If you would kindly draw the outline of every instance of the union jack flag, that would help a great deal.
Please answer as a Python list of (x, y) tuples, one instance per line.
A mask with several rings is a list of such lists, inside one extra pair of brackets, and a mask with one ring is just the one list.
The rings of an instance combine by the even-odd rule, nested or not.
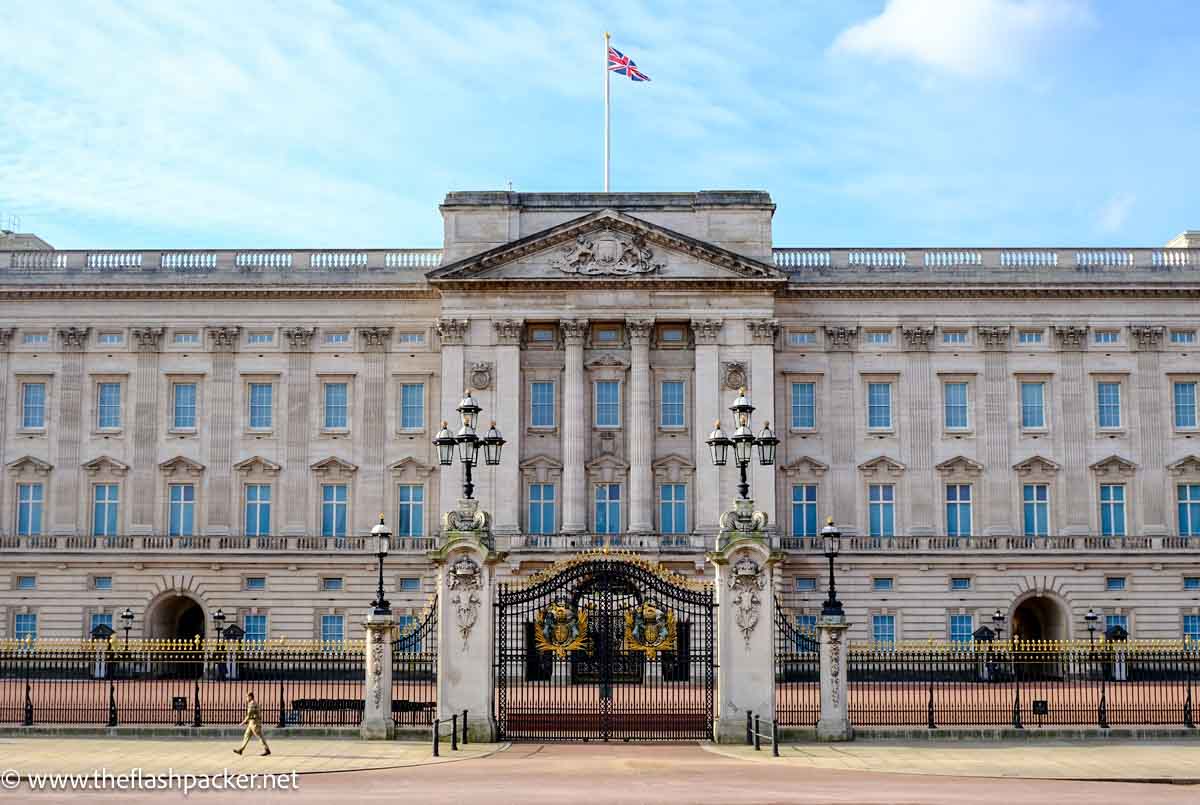
[(608, 70), (622, 76), (627, 76), (633, 81), (639, 82), (644, 81), (650, 81), (649, 77), (639, 70), (634, 62), (615, 48), (608, 46)]

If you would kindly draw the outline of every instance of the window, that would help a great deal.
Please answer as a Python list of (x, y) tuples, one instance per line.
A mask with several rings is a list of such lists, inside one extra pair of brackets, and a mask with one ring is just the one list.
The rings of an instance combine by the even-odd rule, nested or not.
[(681, 428), (685, 426), (684, 409), (684, 383), (680, 381), (663, 381), (661, 385), (661, 414), (660, 425), (665, 428)]
[(970, 484), (948, 484), (946, 488), (946, 512), (947, 536), (966, 537), (971, 536), (972, 530), (972, 502), (971, 497), (972, 489)]
[(92, 613), (90, 619), (89, 634), (95, 631), (98, 626), (105, 626), (112, 630), (112, 619), (113, 617), (111, 613)]
[(267, 637), (267, 617), (264, 615), (245, 615), (243, 620), (244, 640), (247, 642), (265, 642)]
[(1196, 330), (1170, 330), (1170, 342), (1178, 344), (1192, 344), (1196, 343)]
[(348, 384), (344, 382), (331, 382), (324, 385), (325, 421), (324, 428), (329, 429), (344, 429), (348, 427)]
[(1194, 642), (1200, 640), (1200, 615), (1192, 614), (1183, 616), (1183, 633), (1185, 641)]
[(1040, 429), (1046, 427), (1045, 410), (1045, 384), (1041, 382), (1021, 382), (1020, 387), (1021, 415), (1022, 428), (1031, 429)]
[(798, 577), (794, 579), (795, 590), (798, 592), (805, 592), (816, 591), (817, 587), (817, 579), (814, 577)]
[(269, 333), (249, 333), (247, 339), (248, 344), (253, 345), (260, 345), (271, 344), (273, 341), (273, 334)]
[(250, 383), (249, 388), (249, 427), (255, 429), (268, 429), (272, 427), (273, 417), (273, 386), (269, 383)]
[(97, 590), (111, 590), (113, 585), (113, 580), (111, 576), (96, 576), (93, 580), (93, 588)]
[(1196, 382), (1174, 382), (1173, 387), (1174, 415), (1175, 428), (1190, 429), (1197, 427)]
[(172, 428), (177, 429), (191, 430), (196, 428), (196, 418), (197, 384), (190, 383), (175, 383), (172, 388), (173, 394), (173, 413)]
[(339, 577), (326, 577), (321, 580), (321, 589), (324, 591), (342, 591), (344, 588), (343, 578)]
[(1121, 577), (1109, 576), (1111, 577), (1106, 577), (1105, 584), (1106, 591), (1123, 591), (1126, 587), (1126, 577)]
[(872, 579), (872, 590), (878, 592), (884, 592), (893, 590), (894, 586), (894, 579), (891, 577), (877, 577)]
[(613, 327), (598, 327), (593, 330), (595, 341), (600, 344), (610, 345), (619, 343), (620, 339), (620, 329)]
[(1097, 387), (1097, 409), (1099, 428), (1121, 428), (1121, 384), (1117, 382), (1098, 382)]
[(326, 333), (324, 340), (326, 344), (333, 345), (345, 345), (350, 343), (350, 337), (348, 332), (342, 331)]
[(245, 580), (245, 589), (249, 591), (257, 591), (266, 589), (266, 577), (247, 577)]
[(810, 331), (794, 331), (789, 333), (788, 340), (790, 345), (797, 346), (801, 346), (812, 345), (816, 343), (816, 336), (814, 332)]
[(1043, 341), (1043, 331), (1023, 330), (1018, 333), (1018, 344), (1041, 344)]
[(200, 343), (199, 334), (192, 332), (175, 332), (173, 338), (173, 343), (179, 345), (197, 345)]
[(37, 615), (33, 613), (17, 613), (14, 617), (14, 637), (19, 641), (32, 640), (36, 640), (37, 636)]
[(620, 406), (619, 381), (596, 381), (595, 386), (595, 426), (600, 427), (620, 427)]
[(271, 486), (266, 484), (251, 484), (246, 486), (245, 511), (245, 536), (266, 536), (270, 534), (271, 518)]
[(44, 487), (42, 483), (21, 483), (17, 485), (18, 503), (17, 532), (19, 536), (35, 536), (42, 534), (42, 521), (44, 498)]
[[(415, 616), (410, 614), (406, 614), (397, 616), (397, 627), (401, 635), (408, 635), (415, 627), (417, 622)], [(420, 642), (416, 643), (416, 650), (419, 651)]]
[(400, 427), (404, 430), (419, 430), (425, 427), (424, 413), (425, 387), (423, 383), (403, 383), (401, 387), (401, 404)]
[(946, 344), (963, 344), (967, 343), (967, 332), (960, 330), (954, 330), (952, 331), (943, 331), (943, 336), (942, 341)]
[(531, 427), (540, 428), (553, 428), (555, 424), (555, 383), (550, 381), (539, 381), (531, 383), (530, 392), (530, 421)]
[(970, 643), (973, 639), (973, 617), (969, 614), (955, 614), (950, 616), (950, 641), (956, 643)]
[(1128, 615), (1122, 614), (1110, 614), (1105, 616), (1105, 632), (1118, 626), (1128, 634), (1129, 633), (1128, 620)]
[(814, 537), (819, 535), (817, 505), (817, 486), (813, 484), (801, 484), (792, 486), (792, 536), (797, 537)]
[(875, 643), (880, 644), (893, 644), (895, 641), (895, 615), (881, 615), (877, 614), (872, 616), (872, 638)]
[(683, 328), (679, 327), (662, 327), (659, 332), (659, 341), (664, 344), (677, 345), (681, 344), (685, 341)]
[(46, 383), (25, 383), (22, 387), (22, 428), (29, 429), (41, 429), (45, 427), (45, 415)]
[(344, 615), (330, 615), (326, 614), (321, 616), (321, 640), (325, 643), (340, 643), (344, 641)]
[(1027, 537), (1043, 537), (1048, 536), (1048, 485), (1042, 484), (1024, 484), (1022, 490), (1023, 518), (1023, 534)]
[(680, 534), (687, 533), (686, 484), (661, 484), (660, 489), (660, 532), (666, 534)]
[(191, 484), (172, 484), (169, 488), (169, 536), (174, 537), (184, 536), (185, 537), (194, 536), (195, 485)]
[(1098, 330), (1094, 332), (1094, 343), (1099, 344), (1114, 344), (1119, 342), (1119, 332), (1114, 330)]
[(23, 337), (23, 343), (29, 345), (43, 345), (49, 343), (49, 337), (48, 333), (40, 332), (42, 333), (25, 333)]
[(101, 429), (115, 429), (121, 427), (121, 383), (106, 382), (98, 384), (98, 406), (97, 427)]
[(98, 484), (93, 487), (94, 495), (93, 524), (93, 536), (116, 536), (118, 532), (119, 484)]
[(98, 344), (107, 346), (120, 345), (123, 343), (123, 336), (119, 333), (101, 333), (98, 337)]
[(323, 484), (322, 489), (322, 537), (347, 537), (347, 486), (343, 484)]
[(887, 331), (868, 331), (867, 336), (867, 340), (868, 344), (881, 345), (891, 344), (891, 333)]
[(868, 383), (868, 427), (872, 429), (891, 429), (891, 383)]
[(1179, 535), (1188, 537), (1200, 536), (1200, 484), (1182, 484), (1177, 486), (1178, 519)]
[(791, 427), (795, 429), (815, 429), (815, 384), (811, 382), (796, 382), (791, 384)]
[(423, 534), (423, 517), (424, 487), (420, 485), (399, 485), (398, 490), (399, 511), (397, 536), (418, 537)]
[(530, 332), (531, 340), (536, 343), (546, 345), (553, 344), (555, 340), (555, 332), (553, 328), (545, 326), (531, 328)]
[(22, 576), (18, 576), (16, 586), (18, 590), (32, 590), (36, 588), (36, 576), (24, 575)]
[(529, 488), (529, 498), (528, 529), (531, 534), (552, 534), (556, 532), (555, 497), (555, 486), (551, 484), (531, 484)]
[(817, 616), (814, 614), (801, 614), (794, 617), (796, 631), (812, 636), (815, 636), (817, 621)]
[(1102, 536), (1125, 536), (1125, 486), (1118, 484), (1106, 484), (1100, 486), (1101, 528)]
[(400, 592), (409, 593), (419, 593), (421, 590), (421, 579), (418, 577), (403, 577), (398, 580), (398, 588)]
[(398, 334), (398, 343), (405, 345), (423, 345), (425, 342), (425, 337), (424, 333), (403, 332)]
[(1184, 590), (1193, 591), (1200, 591), (1200, 576), (1184, 577)]
[(613, 483), (598, 484), (595, 488), (595, 529), (598, 534), (613, 534), (620, 533), (621, 525), (620, 511), (621, 485)]
[(869, 488), (869, 536), (874, 537), (894, 537), (895, 486), (889, 485), (871, 484)]
[(968, 384), (964, 382), (952, 382), (943, 384), (944, 398), (944, 413), (945, 429), (950, 430), (964, 430), (968, 428)]
[(953, 577), (951, 580), (951, 590), (958, 591), (963, 591), (971, 589), (971, 579), (968, 577)]

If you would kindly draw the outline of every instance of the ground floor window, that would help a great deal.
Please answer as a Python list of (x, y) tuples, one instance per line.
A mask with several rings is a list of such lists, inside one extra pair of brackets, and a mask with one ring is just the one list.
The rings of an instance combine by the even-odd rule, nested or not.
[(894, 644), (895, 640), (895, 615), (886, 615), (878, 614), (872, 616), (872, 638), (875, 643), (880, 644)]
[(344, 615), (321, 615), (321, 640), (325, 643), (339, 643), (344, 641)]
[(17, 613), (14, 618), (14, 636), (17, 641), (34, 640), (37, 638), (37, 615), (34, 613)]
[(973, 638), (973, 617), (969, 614), (957, 614), (951, 615), (950, 622), (950, 641), (957, 643), (969, 643)]
[(267, 638), (267, 615), (253, 614), (255, 615), (246, 615), (243, 620), (244, 640), (248, 642), (265, 642)]

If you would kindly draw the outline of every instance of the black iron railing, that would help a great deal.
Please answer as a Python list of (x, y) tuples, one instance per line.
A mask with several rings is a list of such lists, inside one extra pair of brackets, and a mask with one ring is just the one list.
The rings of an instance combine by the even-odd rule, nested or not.
[(435, 722), (437, 695), (438, 620), (436, 597), (418, 621), (400, 632), (392, 647), (392, 708), (393, 722), (397, 725), (428, 725)]
[(786, 726), (815, 726), (820, 716), (820, 692), (819, 688), (820, 670), (818, 643), (815, 632), (797, 627), (784, 607), (776, 607), (775, 652), (775, 713), (778, 724)]

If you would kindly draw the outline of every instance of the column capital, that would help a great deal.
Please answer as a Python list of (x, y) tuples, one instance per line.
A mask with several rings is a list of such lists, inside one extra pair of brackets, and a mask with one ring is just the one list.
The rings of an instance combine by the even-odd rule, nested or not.
[(720, 333), (723, 323), (721, 319), (692, 319), (690, 323), (694, 334), (695, 343), (698, 345), (717, 345)]
[(85, 348), (91, 327), (64, 327), (57, 330), (60, 341), (60, 346), (63, 351), (81, 351)]
[(520, 346), (523, 333), (524, 323), (522, 319), (504, 319), (500, 320), (493, 320), (493, 324), (496, 334), (497, 344), (503, 346)]
[(654, 318), (642, 318), (638, 319), (626, 319), (625, 324), (628, 331), (631, 343), (638, 345), (648, 345), (649, 343), (655, 322)]
[(0, 352), (5, 352), (9, 350), (11, 346), (12, 337), (15, 332), (15, 328), (11, 327), (6, 328), (0, 328)]
[(435, 328), (443, 345), (464, 345), (469, 331), (470, 319), (464, 319), (444, 318), (437, 321)]
[(587, 335), (589, 324), (589, 319), (561, 319), (559, 324), (564, 340), (569, 345), (582, 345)]
[(288, 343), (290, 350), (294, 352), (306, 352), (310, 350), (311, 346), (311, 341), (316, 332), (316, 328), (296, 327), (284, 329), (283, 333)]
[(1161, 348), (1165, 327), (1139, 323), (1130, 325), (1130, 330), (1139, 351), (1153, 351)]
[(934, 326), (916, 325), (917, 326), (901, 327), (902, 336), (908, 349), (916, 351), (928, 351), (935, 330)]
[(752, 344), (774, 346), (780, 327), (778, 319), (748, 319), (746, 323)]
[(226, 327), (210, 327), (206, 329), (211, 341), (213, 351), (218, 352), (233, 352), (237, 351), (239, 343), (240, 326), (230, 326)]
[(1008, 348), (1011, 329), (1009, 326), (978, 326), (977, 331), (980, 342), (985, 350), (995, 351), (1004, 350)]
[(160, 350), (162, 340), (165, 330), (163, 327), (136, 327), (130, 330), (136, 343), (137, 352), (156, 352)]
[(358, 327), (358, 333), (363, 343), (364, 350), (368, 352), (381, 352), (386, 350), (390, 343), (393, 328), (382, 326)]
[(1086, 343), (1086, 336), (1089, 326), (1080, 324), (1055, 324), (1051, 328), (1057, 337), (1061, 349), (1066, 350), (1078, 351), (1083, 349)]
[(852, 350), (856, 344), (859, 330), (858, 325), (833, 325), (824, 327), (827, 346), (832, 350)]

